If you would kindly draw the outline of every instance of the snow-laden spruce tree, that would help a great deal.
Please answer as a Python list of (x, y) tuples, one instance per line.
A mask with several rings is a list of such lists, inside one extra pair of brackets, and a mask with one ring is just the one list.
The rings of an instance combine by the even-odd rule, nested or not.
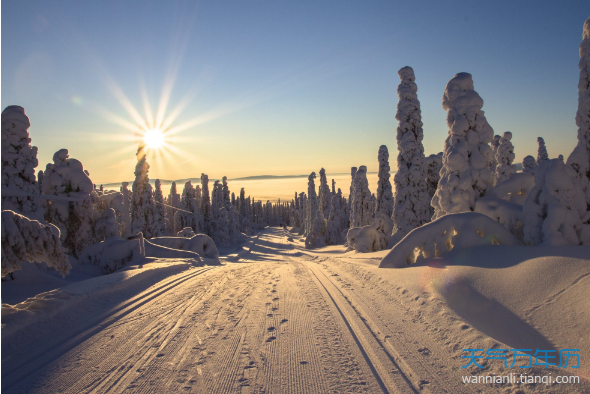
[(222, 206), (223, 206), (229, 211), (231, 207), (232, 203), (232, 198), (235, 199), (235, 197), (230, 198), (230, 195), (229, 188), (227, 180), (227, 176), (223, 176), (222, 180), (223, 188), (223, 202)]
[(330, 187), (328, 186), (326, 174), (324, 168), (322, 168), (319, 173), (320, 174), (319, 197), (319, 210), (324, 218), (328, 218), (330, 208), (331, 196)]
[[(580, 74), (578, 88), (578, 109), (576, 115), (576, 124), (578, 127), (578, 143), (567, 160), (567, 164), (571, 166), (576, 172), (584, 192), (588, 211), (590, 211), (590, 17), (584, 22), (583, 33), (583, 40), (579, 48), (580, 58), (579, 66)], [(585, 224), (590, 224), (587, 220)]]
[(174, 227), (177, 229), (183, 229), (190, 226), (195, 232), (195, 212), (198, 211), (198, 208), (195, 196), (195, 189), (190, 180), (184, 184), (182, 194), (178, 196), (180, 197), (179, 208), (183, 210), (177, 210), (175, 214), (175, 223)]
[(313, 228), (313, 224), (317, 216), (316, 213), (318, 211), (319, 207), (318, 199), (315, 186), (315, 181), (316, 175), (313, 171), (308, 178), (308, 201), (305, 219), (305, 235), (307, 236)]
[(326, 226), (325, 237), (325, 241), (327, 245), (336, 245), (345, 242), (346, 238), (347, 222), (345, 200), (343, 199), (341, 190), (338, 187), (338, 192), (332, 195), (331, 207)]
[(349, 212), (348, 227), (351, 227), (350, 219), (350, 215), (352, 200), (354, 184), (356, 173), (358, 169), (356, 168), (358, 167), (351, 167), (351, 182), (349, 190), (349, 197), (347, 203), (347, 211)]
[(488, 123), (482, 110), (483, 100), (474, 89), (471, 73), (459, 73), (448, 82), (443, 98), (443, 109), (447, 110), (447, 124), (449, 128), (449, 134), (445, 142), (443, 156), (443, 166), (440, 173), (440, 179), (436, 193), (432, 200), (432, 205), (435, 211), (433, 220), (450, 213), (473, 211), (477, 199), (485, 195), (486, 191), (492, 186), (493, 174), (491, 167), (494, 163), (493, 152), (490, 146), (493, 136), (493, 130)]
[(155, 183), (154, 200), (155, 204), (154, 221), (154, 237), (162, 236), (167, 235), (167, 227), (169, 227), (166, 222), (164, 199), (161, 187), (161, 183), (159, 179), (156, 179)]
[(497, 164), (495, 170), (495, 184), (498, 184), (505, 180), (509, 179), (511, 175), (517, 172), (516, 166), (512, 164), (515, 157), (513, 145), (511, 141), (512, 137), (512, 133), (508, 131), (503, 133), (495, 156)]
[(373, 216), (373, 213), (371, 209), (372, 203), (372, 196), (370, 191), (366, 174), (367, 170), (366, 166), (361, 165), (356, 172), (351, 199), (352, 200), (350, 214), (350, 224), (351, 228), (356, 227), (362, 227), (370, 224)]
[(140, 143), (136, 156), (138, 161), (135, 170), (135, 179), (132, 186), (131, 223), (132, 235), (142, 231), (144, 238), (151, 238), (155, 236), (155, 205), (153, 197), (152, 187), (149, 181), (148, 173), (150, 167), (146, 160), (145, 145)]
[(55, 269), (64, 276), (68, 274), (71, 267), (67, 257), (64, 252), (57, 231), (53, 232), (52, 226), (46, 225), (9, 210), (2, 210), (1, 215), (1, 276), (4, 277), (14, 271), (21, 269), (22, 262), (45, 262), (47, 266)]
[(180, 208), (180, 203), (181, 199), (180, 195), (177, 190), (176, 182), (172, 182), (169, 195), (168, 196), (168, 202), (169, 208), (168, 206), (166, 210), (168, 223), (169, 223), (170, 229), (171, 234), (175, 234), (182, 229), (177, 229), (175, 226), (175, 216), (178, 211), (176, 208)]
[(498, 149), (500, 145), (500, 141), (502, 137), (499, 135), (494, 135), (494, 136), (491, 142), (491, 149), (492, 147), (494, 157), (496, 156), (497, 152)]
[(74, 198), (79, 201), (49, 200), (45, 216), (47, 221), (57, 226), (60, 230), (60, 238), (70, 254), (78, 258), (84, 247), (102, 240), (96, 240), (93, 233), (93, 229), (98, 215), (94, 210), (92, 201), (93, 185), (80, 161), (69, 157), (68, 150), (62, 149), (54, 154), (53, 159), (54, 163), (47, 164), (42, 186), (43, 194)]
[(422, 143), (423, 137), (420, 103), (417, 97), (417, 87), (412, 67), (404, 67), (398, 71), (401, 81), (398, 87), (399, 102), (397, 108), (396, 118), (399, 122), (397, 130), (397, 138), (398, 150), (397, 165), (398, 169), (394, 177), (395, 189), (393, 212), (394, 230), (391, 239), (399, 241), (410, 231), (429, 221), (431, 216), (430, 199), (427, 188), (426, 179), (424, 148)]
[(201, 173), (201, 184), (202, 188), (201, 193), (202, 193), (201, 198), (200, 212), (203, 218), (203, 228), (202, 230), (205, 234), (210, 235), (211, 221), (211, 206), (209, 188), (208, 184), (209, 180), (208, 175)]
[(522, 166), (523, 168), (522, 172), (527, 173), (533, 174), (534, 175), (535, 168), (538, 166), (534, 157), (530, 155), (529, 155), (525, 157), (524, 157), (522, 162)]
[[(438, 154), (432, 154), (425, 158), (426, 177), (427, 189), (431, 201), (435, 193), (440, 179), (440, 170), (442, 167), (442, 162), (443, 152), (439, 152)], [(431, 207), (431, 216), (434, 212), (432, 205)]]
[[(28, 130), (30, 126), (30, 122), (23, 108), (19, 106), (8, 106), (3, 111), (1, 117), (1, 155), (2, 167), (1, 184), (3, 191), (1, 199), (1, 210), (11, 210), (37, 220), (43, 221), (43, 210), (38, 198), (39, 192), (35, 175), (35, 168), (38, 164), (37, 153), (37, 147), (31, 145)], [(8, 190), (20, 192), (22, 196), (9, 196)]]
[(122, 222), (122, 229), (121, 233), (123, 237), (127, 237), (131, 235), (131, 206), (132, 194), (128, 187), (128, 182), (122, 182), (122, 185), (120, 189), (121, 193), (123, 197)]
[(537, 139), (538, 145), (537, 164), (540, 165), (542, 164), (549, 159), (545, 143), (543, 138), (542, 137), (538, 137)]
[(559, 159), (550, 159), (535, 170), (535, 185), (528, 195), (523, 207), (525, 221), (523, 230), (525, 242), (530, 245), (536, 245), (541, 244), (551, 246), (590, 244), (590, 230), (582, 224), (589, 219), (590, 213), (586, 209), (585, 197), (576, 172), (571, 166), (565, 164)]
[(381, 145), (378, 152), (378, 160), (379, 164), (377, 192), (375, 209), (375, 213), (383, 213), (389, 217), (392, 217), (394, 201), (391, 182), (390, 181), (390, 174), (389, 155), (387, 146)]

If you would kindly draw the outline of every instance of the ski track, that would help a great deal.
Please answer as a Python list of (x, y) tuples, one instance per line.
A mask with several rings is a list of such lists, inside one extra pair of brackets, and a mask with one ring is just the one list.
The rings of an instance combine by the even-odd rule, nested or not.
[(239, 262), (213, 267), (195, 268), (165, 279), (122, 303), (75, 327), (53, 341), (20, 333), (37, 351), (26, 356), (2, 359), (2, 391), (8, 393), (325, 393), (461, 393), (471, 392), (460, 382), (461, 360), (434, 334), (439, 332), (410, 303), (425, 301), (380, 279), (370, 267), (340, 259), (321, 257), (294, 247), (285, 240), (290, 234), (272, 227), (257, 238), (249, 253)]

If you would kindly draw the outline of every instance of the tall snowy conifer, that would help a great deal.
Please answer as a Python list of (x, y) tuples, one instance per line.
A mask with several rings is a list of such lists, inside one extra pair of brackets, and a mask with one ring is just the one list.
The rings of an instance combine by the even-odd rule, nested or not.
[(162, 236), (167, 234), (167, 230), (165, 210), (164, 199), (161, 187), (161, 183), (159, 179), (156, 179), (155, 183), (154, 200), (155, 204), (154, 233), (154, 237)]
[(308, 178), (308, 201), (305, 219), (305, 235), (308, 235), (312, 230), (314, 222), (317, 216), (316, 212), (318, 211), (319, 207), (318, 199), (315, 186), (315, 181), (316, 175), (313, 171)]
[(39, 193), (35, 175), (35, 168), (38, 164), (37, 154), (38, 148), (31, 145), (28, 130), (30, 126), (30, 122), (23, 108), (19, 106), (8, 106), (3, 111), (1, 117), (1, 155), (2, 167), (1, 184), (3, 189), (8, 189), (28, 194), (25, 196), (7, 196), (3, 194), (1, 198), (1, 209), (14, 211), (35, 220), (43, 221), (43, 211), (38, 197)]
[[(582, 188), (584, 192), (587, 206), (586, 210), (590, 212), (590, 17), (584, 22), (583, 33), (583, 39), (579, 49), (580, 57), (579, 67), (580, 73), (578, 88), (578, 109), (576, 115), (576, 124), (578, 127), (578, 142), (574, 150), (568, 158), (567, 162), (576, 172), (581, 183)], [(583, 222), (590, 225), (590, 214), (588, 219)]]
[(390, 176), (389, 155), (387, 146), (383, 145), (379, 147), (378, 158), (379, 165), (378, 178), (378, 183), (375, 209), (376, 213), (383, 213), (388, 217), (392, 217), (394, 202), (392, 188), (390, 180)]
[(203, 217), (204, 226), (203, 231), (208, 235), (210, 235), (211, 217), (211, 206), (209, 189), (208, 184), (209, 180), (206, 174), (202, 173), (201, 178), (202, 193), (201, 198), (201, 213)]
[(537, 138), (538, 145), (537, 164), (540, 165), (544, 163), (545, 161), (549, 160), (548, 154), (544, 140), (541, 136)]
[(498, 184), (510, 178), (511, 175), (517, 172), (516, 166), (512, 164), (515, 157), (513, 145), (511, 141), (512, 137), (512, 133), (508, 131), (503, 133), (495, 156), (497, 164), (495, 171), (495, 184)]
[(150, 238), (155, 236), (155, 205), (153, 197), (152, 187), (149, 182), (148, 173), (150, 167), (146, 160), (145, 146), (142, 142), (139, 147), (136, 155), (138, 162), (135, 169), (135, 179), (132, 188), (131, 223), (132, 233), (134, 234), (141, 231), (146, 238)]
[(350, 227), (362, 227), (370, 224), (373, 216), (373, 213), (371, 209), (372, 203), (372, 198), (366, 175), (367, 170), (366, 166), (362, 165), (355, 174), (351, 198), (350, 223)]
[(459, 73), (448, 82), (443, 98), (443, 109), (447, 110), (447, 124), (449, 128), (449, 134), (445, 142), (443, 156), (443, 166), (440, 173), (440, 179), (436, 193), (432, 200), (432, 205), (435, 211), (433, 220), (450, 213), (456, 213), (474, 210), (476, 200), (485, 195), (493, 180), (492, 166), (494, 162), (493, 151), (490, 146), (493, 136), (493, 130), (488, 123), (482, 110), (483, 100), (474, 89), (471, 73)]
[(401, 240), (408, 232), (430, 221), (430, 197), (427, 190), (424, 148), (422, 143), (423, 137), (420, 103), (417, 97), (417, 87), (412, 67), (404, 67), (398, 71), (401, 81), (397, 90), (399, 98), (397, 109), (396, 118), (399, 122), (397, 130), (397, 138), (398, 150), (397, 165), (398, 169), (394, 177), (395, 189), (395, 194), (393, 210), (393, 217), (394, 225), (392, 242)]
[(319, 210), (322, 214), (322, 217), (327, 218), (329, 214), (330, 203), (331, 197), (330, 189), (328, 185), (325, 170), (323, 167), (320, 171), (319, 199)]

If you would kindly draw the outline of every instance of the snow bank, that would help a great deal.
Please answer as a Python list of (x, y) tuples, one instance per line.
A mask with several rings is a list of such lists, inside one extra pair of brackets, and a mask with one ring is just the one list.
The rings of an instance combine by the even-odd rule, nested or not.
[(114, 293), (126, 291), (132, 286), (139, 289), (145, 289), (163, 279), (188, 269), (190, 265), (185, 262), (170, 260), (159, 260), (155, 262), (145, 259), (139, 267), (129, 267), (115, 273), (85, 280), (47, 292), (39, 294), (15, 305), (3, 304), (1, 313), (2, 325), (1, 333), (3, 342), (11, 335), (32, 325), (38, 327), (41, 322), (54, 316), (58, 313), (71, 309), (76, 316), (80, 314), (80, 308), (84, 308), (83, 302), (95, 304), (104, 300), (104, 292)]
[(44, 262), (50, 267), (55, 269), (64, 276), (68, 274), (71, 267), (65, 254), (62, 247), (59, 235), (54, 233), (51, 226), (45, 225), (9, 210), (1, 211), (1, 247), (2, 251), (1, 264), (1, 275), (3, 277), (12, 272), (21, 268), (21, 262)]
[(514, 203), (522, 205), (530, 192), (535, 185), (535, 178), (533, 174), (523, 172), (523, 173), (513, 173), (510, 178), (500, 183), (486, 195), (491, 196), (501, 199), (505, 199)]
[(191, 238), (196, 235), (192, 228), (190, 227), (185, 227), (177, 233), (177, 237), (190, 238)]
[(167, 248), (193, 252), (198, 254), (202, 258), (212, 259), (215, 262), (219, 262), (219, 252), (213, 240), (208, 236), (204, 234), (197, 234), (190, 238), (178, 237), (160, 237), (149, 239), (151, 244), (162, 246)]
[(123, 267), (131, 261), (145, 257), (145, 244), (142, 236), (137, 236), (139, 237), (127, 239), (115, 237), (108, 238), (99, 243), (88, 246), (82, 252), (79, 258), (80, 264), (93, 265), (99, 268), (102, 274), (109, 274)]
[(379, 268), (401, 268), (427, 258), (438, 257), (455, 248), (459, 249), (492, 244), (518, 245), (522, 243), (504, 227), (499, 223), (482, 214), (473, 212), (466, 212), (447, 215), (412, 231), (397, 244), (392, 249), (383, 259), (380, 264)]

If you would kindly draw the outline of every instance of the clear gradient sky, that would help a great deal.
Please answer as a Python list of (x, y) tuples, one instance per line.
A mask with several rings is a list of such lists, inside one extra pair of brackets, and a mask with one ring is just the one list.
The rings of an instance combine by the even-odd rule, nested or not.
[(88, 169), (95, 184), (133, 179), (136, 145), (129, 127), (140, 122), (129, 111), (133, 106), (142, 117), (147, 117), (144, 95), (156, 119), (159, 106), (166, 115), (179, 114), (169, 127), (183, 130), (168, 139), (167, 155), (149, 156), (150, 178), (177, 179), (208, 173), (211, 179), (266, 174), (304, 174), (324, 168), (330, 173), (348, 172), (351, 166), (366, 165), (370, 171), (376, 171), (378, 146), (388, 145), (395, 170), (396, 142), (397, 69), (407, 65), (414, 67), (423, 116), (426, 154), (441, 152), (447, 134), (446, 115), (440, 104), (446, 83), (458, 72), (472, 72), (476, 90), (484, 100), (484, 111), (496, 134), (512, 130), (517, 162), (530, 153), (536, 156), (536, 136), (544, 136), (550, 157), (568, 156), (575, 145), (579, 48), (583, 23), (590, 14), (589, 1), (417, 1), (225, 1), (221, 2), (127, 1), (42, 1), (3, 0), (1, 12), (1, 96), (2, 106), (22, 105), (31, 120), (32, 143), (39, 147), (39, 169), (44, 169), (56, 150), (64, 147)]

